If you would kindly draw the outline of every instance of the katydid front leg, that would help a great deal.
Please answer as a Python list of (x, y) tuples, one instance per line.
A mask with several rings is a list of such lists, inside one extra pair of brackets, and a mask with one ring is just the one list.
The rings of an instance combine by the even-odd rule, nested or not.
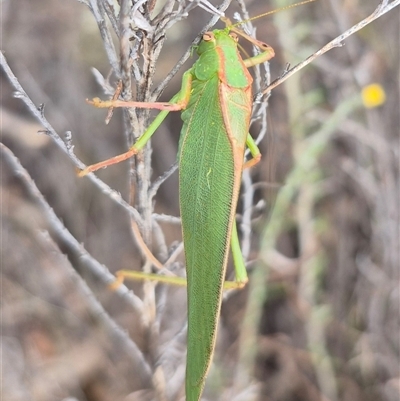
[(253, 138), (251, 136), (249, 132), (246, 139), (246, 144), (249, 149), (252, 156), (252, 158), (246, 162), (244, 164), (243, 169), (251, 168), (252, 167), (259, 163), (261, 159), (261, 153)]
[[(275, 54), (273, 48), (267, 44), (263, 42), (259, 41), (254, 38), (252, 38), (240, 31), (239, 30), (241, 36), (243, 36), (256, 46), (264, 52), (244, 60), (243, 61), (247, 68), (266, 62), (273, 58)], [(246, 144), (249, 149), (252, 156), (252, 159), (249, 160), (244, 164), (243, 169), (249, 168), (255, 166), (261, 159), (261, 153), (253, 138), (251, 136), (249, 132), (246, 139)]]
[(193, 76), (192, 71), (189, 70), (183, 74), (181, 90), (173, 97), (169, 103), (155, 102), (126, 102), (117, 100), (103, 101), (97, 98), (87, 102), (99, 108), (119, 107), (130, 108), (130, 107), (141, 108), (150, 108), (162, 110), (156, 117), (143, 134), (128, 151), (98, 163), (88, 166), (78, 172), (78, 176), (82, 177), (90, 173), (113, 164), (126, 160), (139, 152), (145, 145), (169, 113), (171, 111), (177, 111), (185, 109), (189, 101)]

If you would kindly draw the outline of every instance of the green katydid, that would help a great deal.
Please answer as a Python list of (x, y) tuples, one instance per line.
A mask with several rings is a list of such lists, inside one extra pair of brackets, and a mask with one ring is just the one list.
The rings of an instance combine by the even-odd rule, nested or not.
[[(249, 133), (250, 120), (252, 111), (252, 78), (247, 68), (267, 61), (275, 55), (271, 47), (241, 32), (233, 24), (223, 29), (205, 33), (197, 50), (199, 57), (191, 69), (184, 73), (180, 92), (173, 97), (169, 103), (152, 103), (94, 100), (90, 103), (98, 107), (131, 107), (162, 109), (145, 132), (127, 152), (104, 161), (87, 167), (78, 174), (81, 176), (127, 159), (142, 149), (170, 111), (182, 111), (183, 126), (179, 146), (179, 186), (182, 227), (186, 264), (188, 307), (188, 345), (186, 371), (186, 401), (200, 400), (214, 350), (222, 297), (222, 288), (242, 288), (248, 279), (240, 248), (235, 219), (235, 215), (241, 180), (242, 170), (255, 165), (262, 158), (259, 150)], [(263, 51), (259, 54), (243, 60), (238, 51), (238, 38), (236, 34), (242, 35)], [(231, 246), (234, 261), (236, 282), (224, 282), (229, 251)], [(123, 271), (122, 276), (141, 277), (183, 284), (181, 279)], [(249, 148), (252, 158), (244, 164), (245, 147)]]

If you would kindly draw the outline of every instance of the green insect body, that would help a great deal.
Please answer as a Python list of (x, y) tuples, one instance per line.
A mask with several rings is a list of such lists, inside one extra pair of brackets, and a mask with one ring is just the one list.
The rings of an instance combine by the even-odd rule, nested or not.
[[(256, 164), (260, 158), (260, 153), (249, 133), (249, 128), (252, 109), (252, 78), (248, 71), (248, 67), (267, 61), (275, 55), (272, 48), (261, 42), (251, 40), (264, 51), (259, 55), (243, 60), (238, 52), (236, 30), (232, 26), (224, 29), (205, 33), (197, 51), (199, 59), (184, 75), (180, 92), (168, 103), (150, 103), (111, 101), (105, 102), (95, 99), (91, 103), (98, 107), (140, 107), (157, 108), (162, 110), (130, 150), (123, 154), (88, 167), (80, 172), (80, 176), (126, 159), (140, 151), (170, 111), (182, 110), (183, 125), (178, 152), (180, 205), (186, 264), (188, 308), (188, 345), (186, 371), (186, 401), (199, 401), (203, 390), (207, 373), (210, 367), (214, 350), (221, 305), (223, 288), (242, 288), (247, 281), (247, 275), (240, 249), (235, 220), (235, 215), (243, 168)], [(237, 282), (224, 282), (230, 246), (232, 250)], [(121, 275), (125, 277), (146, 278), (182, 284), (179, 279), (171, 280), (155, 275), (123, 271)], [(246, 146), (250, 149), (253, 159), (244, 164), (244, 154)]]
[(188, 342), (186, 380), (186, 401), (199, 400), (210, 364), (215, 343), (231, 235), (234, 221), (243, 165), (245, 145), (250, 121), (252, 104), (251, 77), (238, 54), (236, 41), (223, 31), (215, 31), (209, 41), (203, 41), (198, 50), (200, 57), (190, 72), (193, 76), (192, 91), (189, 103), (182, 115), (184, 123), (182, 131), (179, 156), (179, 173), (180, 205), (185, 252), (188, 289)]

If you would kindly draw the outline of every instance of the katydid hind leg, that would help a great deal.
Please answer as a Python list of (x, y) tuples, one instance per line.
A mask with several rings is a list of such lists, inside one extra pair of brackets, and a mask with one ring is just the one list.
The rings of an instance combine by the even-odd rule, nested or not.
[(231, 245), (235, 274), (235, 282), (225, 282), (224, 288), (228, 287), (231, 288), (233, 287), (230, 287), (236, 284), (236, 288), (242, 288), (247, 283), (248, 279), (245, 263), (243, 257), (240, 246), (237, 229), (237, 224), (235, 220), (232, 227)]
[(115, 272), (116, 278), (114, 282), (110, 284), (110, 288), (115, 290), (126, 280), (140, 281), (144, 281), (146, 280), (159, 282), (159, 283), (186, 287), (187, 285), (186, 279), (184, 277), (180, 277), (173, 275), (165, 275), (150, 273), (145, 273), (141, 271), (122, 270)]
[[(240, 246), (237, 229), (237, 224), (235, 220), (232, 227), (231, 246), (233, 258), (235, 275), (235, 281), (224, 281), (224, 289), (236, 289), (243, 288), (248, 281), (248, 277)], [(125, 279), (137, 281), (149, 280), (177, 286), (187, 286), (186, 278), (174, 276), (166, 276), (158, 274), (146, 273), (135, 271), (122, 270), (117, 272), (116, 273), (116, 281), (111, 284), (111, 288), (116, 289)]]

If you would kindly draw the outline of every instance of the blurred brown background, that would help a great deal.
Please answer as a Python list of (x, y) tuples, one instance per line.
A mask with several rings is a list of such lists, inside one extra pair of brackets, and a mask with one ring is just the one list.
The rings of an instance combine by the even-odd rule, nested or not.
[[(255, 222), (251, 258), (262, 260), (258, 267), (270, 272), (263, 285), (262, 319), (258, 327), (257, 362), (253, 372), (259, 400), (284, 401), (333, 401), (398, 400), (400, 396), (399, 281), (399, 12), (398, 7), (347, 40), (344, 47), (332, 50), (273, 92), (269, 100), (268, 135), (260, 146), (265, 158), (252, 174), (260, 184), (255, 200), (266, 202)], [(168, 348), (169, 354), (151, 351), (141, 316), (103, 284), (88, 276), (89, 291), (73, 273), (73, 268), (86, 278), (64, 243), (51, 234), (50, 223), (11, 166), (2, 158), (1, 183), (2, 389), (3, 400), (76, 400), (83, 401), (152, 400), (151, 375), (125, 342), (117, 340), (111, 329), (99, 318), (89, 296), (91, 290), (110, 315), (129, 334), (144, 360), (156, 371), (158, 364), (163, 365), (168, 384), (177, 389), (168, 399), (181, 399), (182, 391), (179, 387), (184, 375), (184, 335), (179, 336), (185, 317), (185, 290), (163, 288), (157, 293), (164, 307), (159, 309), (160, 349)], [(85, 104), (85, 98), (103, 95), (90, 70), (93, 66), (106, 76), (110, 70), (96, 24), (86, 6), (76, 1), (35, 0), (1, 1), (2, 51), (25, 90), (37, 105), (45, 103), (45, 115), (60, 135), (70, 130), (77, 155), (88, 164), (125, 151), (120, 111), (116, 111), (109, 126), (104, 125), (105, 113)], [(97, 260), (113, 271), (141, 267), (141, 259), (131, 235), (128, 214), (104, 195), (87, 179), (77, 179), (73, 165), (46, 135), (37, 133), (42, 127), (16, 97), (3, 71), (1, 77), (1, 141), (15, 153), (61, 221)], [(373, 11), (379, 1), (321, 1), (254, 22), (258, 37), (273, 46), (277, 54), (271, 65), (273, 79), (282, 72), (286, 64), (300, 61)], [(204, 397), (209, 400), (254, 398), (229, 394), (238, 357), (239, 334), (244, 317), (248, 290), (232, 295), (223, 307), (221, 328), (215, 362)], [(170, 30), (157, 66), (156, 81), (162, 81), (210, 17), (206, 12), (198, 9)], [(354, 108), (343, 118), (330, 124), (330, 133), (313, 152), (307, 147), (315, 134), (349, 98), (360, 93), (363, 87), (377, 81), (386, 91), (386, 102), (376, 109)], [(175, 160), (180, 127), (179, 115), (170, 116), (153, 139), (153, 178), (159, 177)], [(276, 183), (283, 189), (290, 170), (298, 171), (293, 197), (278, 228), (271, 234), (277, 247), (267, 249), (263, 232), (268, 224), (277, 195)], [(161, 188), (156, 199), (156, 212), (179, 216), (176, 172)], [(98, 175), (126, 199), (129, 193), (126, 163), (101, 171)], [(279, 2), (246, 1), (250, 16), (284, 5)], [(169, 99), (178, 89), (183, 68), (169, 85), (161, 99)], [(164, 225), (167, 242), (179, 240), (179, 228)], [(310, 159), (311, 171), (299, 166), (305, 157)], [(137, 295), (142, 296), (141, 285), (132, 284)]]

